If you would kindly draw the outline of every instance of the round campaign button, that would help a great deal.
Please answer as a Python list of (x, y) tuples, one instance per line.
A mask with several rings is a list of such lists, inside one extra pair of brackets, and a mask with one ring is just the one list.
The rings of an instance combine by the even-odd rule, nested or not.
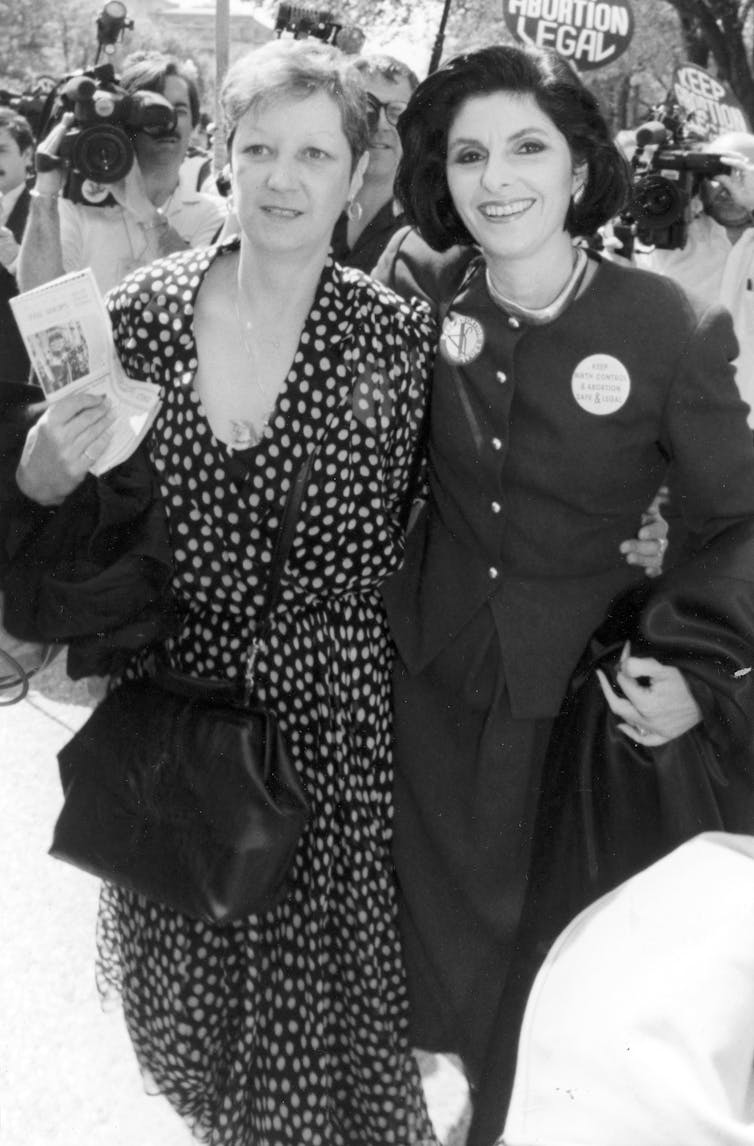
[(456, 313), (451, 313), (444, 320), (440, 342), (441, 353), (450, 362), (460, 364), (469, 363), (478, 357), (484, 345), (484, 335), (481, 325), (476, 319)]
[(631, 386), (629, 373), (624, 365), (615, 357), (605, 354), (596, 354), (583, 359), (576, 367), (573, 373), (571, 385), (574, 398), (580, 407), (587, 412), (596, 415), (606, 415), (614, 413), (624, 405), (630, 393)]

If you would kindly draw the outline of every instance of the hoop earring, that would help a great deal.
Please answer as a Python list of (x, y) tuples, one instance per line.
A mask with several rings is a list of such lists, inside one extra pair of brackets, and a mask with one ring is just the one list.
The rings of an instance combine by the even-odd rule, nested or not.
[(585, 190), (585, 186), (582, 182), (575, 190), (572, 195), (572, 205), (577, 206), (583, 201)]
[(363, 212), (363, 207), (356, 199), (352, 198), (346, 202), (345, 213), (350, 221), (357, 222), (362, 218)]

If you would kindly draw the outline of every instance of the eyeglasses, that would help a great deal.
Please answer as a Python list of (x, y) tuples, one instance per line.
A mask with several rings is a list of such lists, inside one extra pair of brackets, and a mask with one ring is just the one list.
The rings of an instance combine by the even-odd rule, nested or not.
[(395, 101), (383, 102), (371, 93), (367, 93), (367, 119), (370, 132), (378, 126), (381, 111), (384, 111), (385, 117), (388, 123), (395, 126), (407, 106), (407, 101)]

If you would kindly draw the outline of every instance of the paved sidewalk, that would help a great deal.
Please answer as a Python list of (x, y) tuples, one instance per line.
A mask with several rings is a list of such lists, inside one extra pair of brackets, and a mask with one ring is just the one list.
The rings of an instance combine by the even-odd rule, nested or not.
[[(0, 709), (0, 759), (6, 788), (0, 812), (0, 915), (0, 1143), (4, 1146), (190, 1146), (190, 1137), (165, 1100), (145, 1096), (120, 1014), (102, 1014), (95, 990), (93, 974), (97, 881), (47, 856), (52, 829), (61, 801), (55, 754), (86, 717), (92, 702), (86, 685), (67, 681), (61, 657), (36, 680), (25, 702)], [(422, 1056), (421, 1063), (430, 1110), (444, 1146), (463, 1146), (467, 1089), (459, 1072), (446, 1058)]]

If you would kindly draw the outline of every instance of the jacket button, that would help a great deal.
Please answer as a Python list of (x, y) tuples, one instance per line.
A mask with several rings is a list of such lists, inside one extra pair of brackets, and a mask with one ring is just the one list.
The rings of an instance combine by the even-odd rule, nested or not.
[(492, 501), (491, 505), (491, 509), (493, 514), (497, 514), (501, 512), (501, 504), (496, 501)]
[(499, 577), (499, 570), (495, 567), (490, 567), (488, 572), (490, 579), (495, 580)]
[(498, 371), (496, 375), (497, 381), (502, 384), (507, 381), (507, 375), (502, 371)]
[(502, 449), (503, 442), (500, 438), (496, 437), (492, 439), (491, 443), (493, 450), (498, 451)]

